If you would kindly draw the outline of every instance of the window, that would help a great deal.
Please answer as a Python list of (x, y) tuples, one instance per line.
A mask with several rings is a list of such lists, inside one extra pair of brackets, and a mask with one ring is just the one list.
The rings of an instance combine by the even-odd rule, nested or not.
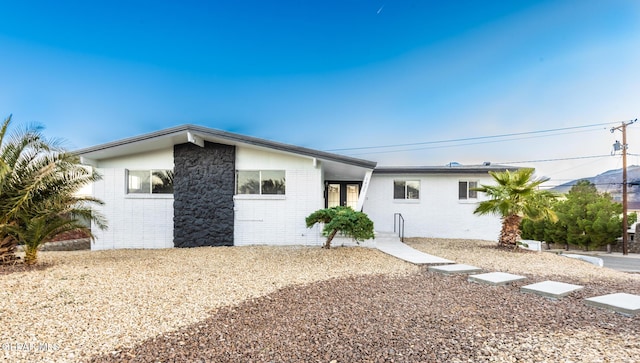
[(477, 191), (472, 189), (477, 188), (477, 181), (459, 181), (459, 200), (476, 199), (477, 199)]
[(237, 183), (236, 194), (276, 195), (285, 195), (285, 170), (263, 170), (261, 171), (237, 171), (237, 175), (236, 177)]
[(409, 181), (399, 180), (394, 180), (394, 199), (416, 200), (419, 199), (420, 181), (416, 180)]
[(127, 170), (127, 193), (150, 194), (173, 194), (173, 180), (174, 174), (173, 170), (157, 169), (152, 170)]
[(341, 185), (339, 184), (333, 184), (333, 183), (328, 185), (327, 197), (328, 199), (327, 203), (327, 207), (330, 208), (340, 206), (340, 189)]

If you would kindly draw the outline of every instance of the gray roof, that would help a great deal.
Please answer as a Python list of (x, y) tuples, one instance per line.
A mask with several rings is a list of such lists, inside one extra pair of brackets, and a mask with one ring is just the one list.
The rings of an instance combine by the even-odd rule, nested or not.
[(374, 169), (374, 173), (379, 174), (476, 174), (487, 173), (491, 171), (496, 171), (501, 172), (506, 170), (513, 171), (520, 169), (519, 167), (500, 165), (482, 164), (484, 165), (456, 165), (434, 166), (379, 166)]
[(195, 125), (187, 124), (106, 143), (74, 151), (76, 155), (89, 159), (100, 160), (156, 150), (187, 142), (189, 133), (196, 135), (207, 141), (233, 145), (247, 145), (300, 155), (327, 161), (334, 165), (347, 165), (374, 170), (375, 174), (474, 174), (487, 173), (491, 171), (514, 171), (521, 168), (504, 165), (494, 165), (487, 163), (480, 165), (461, 165), (457, 163), (443, 166), (376, 166), (377, 162), (331, 153), (229, 132)]
[(187, 124), (179, 126), (94, 146), (74, 151), (76, 155), (97, 160), (126, 155), (135, 152), (142, 152), (187, 142), (187, 133), (192, 132), (207, 141), (223, 143), (235, 145), (239, 144), (250, 145), (294, 154), (372, 169), (376, 166), (377, 162), (335, 154), (263, 139), (200, 126)]

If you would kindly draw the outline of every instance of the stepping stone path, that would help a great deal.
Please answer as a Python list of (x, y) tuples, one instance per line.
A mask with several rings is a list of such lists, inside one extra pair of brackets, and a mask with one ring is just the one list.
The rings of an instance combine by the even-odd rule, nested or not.
[(429, 267), (429, 270), (440, 273), (448, 275), (455, 274), (466, 274), (480, 272), (481, 268), (469, 265), (461, 264), (451, 264), (453, 265), (433, 266)]
[(535, 294), (554, 299), (559, 299), (583, 288), (583, 286), (570, 284), (561, 282), (551, 281), (543, 281), (545, 282), (535, 283), (530, 285), (522, 286), (520, 290), (522, 292)]
[(505, 285), (512, 282), (525, 280), (527, 278), (525, 276), (521, 276), (508, 273), (498, 272), (491, 272), (482, 274), (472, 275), (468, 277), (468, 281), (480, 283), (487, 284), (495, 286), (501, 285)]
[(616, 293), (585, 299), (585, 304), (592, 306), (609, 309), (623, 314), (632, 316), (640, 312), (640, 296), (626, 293)]
[[(376, 239), (376, 249), (405, 261), (420, 265), (431, 265), (428, 270), (445, 274), (465, 274), (477, 272), (482, 269), (470, 265), (456, 264), (452, 261), (418, 251), (404, 244), (395, 236), (379, 235)], [(625, 315), (632, 316), (640, 313), (640, 296), (626, 293), (617, 293), (585, 299), (585, 303), (588, 305), (612, 310)], [(521, 287), (520, 291), (526, 293), (532, 293), (555, 299), (559, 299), (583, 288), (583, 286), (551, 281), (545, 281)], [(496, 286), (523, 280), (527, 277), (501, 272), (468, 275), (468, 281)]]

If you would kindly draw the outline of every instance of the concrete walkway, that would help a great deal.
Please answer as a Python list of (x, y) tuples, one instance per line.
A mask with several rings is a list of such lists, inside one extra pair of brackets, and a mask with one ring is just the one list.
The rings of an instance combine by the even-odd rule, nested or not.
[[(493, 272), (481, 274), (474, 274), (480, 269), (473, 266), (459, 265), (451, 265), (456, 262), (418, 251), (401, 242), (397, 235), (386, 233), (377, 233), (375, 239), (376, 249), (402, 260), (419, 265), (449, 265), (453, 271), (456, 266), (467, 266), (456, 272), (438, 271), (438, 268), (429, 268), (435, 271), (448, 274), (459, 273), (470, 273), (468, 281), (484, 283), (491, 285), (506, 285), (512, 282), (525, 280), (527, 277), (498, 272)], [(585, 299), (586, 304), (615, 311), (628, 316), (640, 314), (640, 295), (619, 293)], [(582, 289), (582, 286), (553, 281), (545, 281), (540, 283), (524, 286), (519, 291), (537, 294), (548, 298), (559, 299), (575, 291)]]
[(401, 242), (398, 236), (391, 234), (382, 234), (378, 233), (375, 238), (376, 248), (385, 253), (411, 263), (423, 265), (433, 265), (450, 264), (454, 263), (453, 261), (421, 252)]

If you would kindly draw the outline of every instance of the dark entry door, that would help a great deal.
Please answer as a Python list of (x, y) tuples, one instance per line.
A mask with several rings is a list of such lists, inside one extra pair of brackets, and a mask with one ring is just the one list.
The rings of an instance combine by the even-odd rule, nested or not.
[(361, 182), (353, 181), (327, 181), (325, 189), (325, 207), (329, 208), (337, 206), (349, 206), (355, 210), (357, 206), (361, 186)]

